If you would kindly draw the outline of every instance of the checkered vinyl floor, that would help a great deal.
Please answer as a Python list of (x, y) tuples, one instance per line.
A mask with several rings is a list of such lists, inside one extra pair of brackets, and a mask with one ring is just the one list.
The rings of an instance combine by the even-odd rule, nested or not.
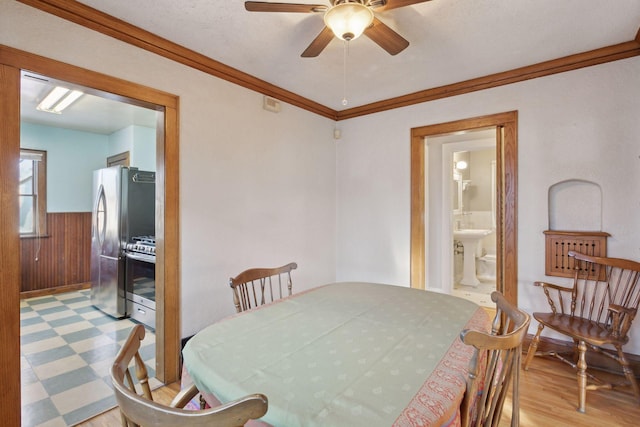
[[(72, 292), (21, 300), (21, 375), (22, 397), (22, 427), (48, 427), (71, 426), (116, 406), (114, 394), (112, 390), (109, 370), (117, 352), (126, 339), (134, 322), (128, 319), (116, 320), (93, 307), (90, 301), (90, 290)], [(150, 376), (155, 376), (155, 334), (148, 330), (140, 352), (148, 367)]]

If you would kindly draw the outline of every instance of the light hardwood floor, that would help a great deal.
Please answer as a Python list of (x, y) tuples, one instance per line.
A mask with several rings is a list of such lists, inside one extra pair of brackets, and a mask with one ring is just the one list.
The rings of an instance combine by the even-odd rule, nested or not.
[[(584, 427), (619, 427), (640, 425), (640, 406), (629, 392), (620, 390), (587, 392), (587, 414), (581, 414), (576, 411), (577, 399), (577, 385), (575, 371), (558, 361), (537, 357), (532, 362), (529, 371), (521, 371), (520, 384), (520, 426), (525, 427), (552, 427), (561, 426)], [(120, 414), (117, 408), (81, 424), (84, 427), (110, 427), (120, 425)], [(178, 389), (177, 383), (153, 392), (158, 401), (169, 402)], [(500, 426), (510, 426), (511, 401), (506, 401)]]
[[(521, 371), (520, 382), (520, 423), (521, 427), (554, 426), (597, 427), (611, 427), (636, 426), (640, 425), (640, 406), (629, 389), (587, 391), (587, 411), (585, 415), (576, 411), (578, 397), (577, 382), (575, 370), (558, 360), (539, 357), (535, 357), (532, 361), (528, 371)], [(510, 418), (510, 402), (506, 402), (504, 409), (501, 426), (508, 426)], [(597, 371), (597, 375), (604, 378), (612, 376)], [(623, 376), (613, 376), (621, 381)]]

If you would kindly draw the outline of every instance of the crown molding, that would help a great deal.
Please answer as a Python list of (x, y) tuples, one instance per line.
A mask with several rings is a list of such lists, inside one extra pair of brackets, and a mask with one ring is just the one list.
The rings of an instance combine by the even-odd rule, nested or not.
[(22, 3), (72, 22), (169, 59), (227, 81), (299, 107), (334, 120), (336, 119), (336, 111), (313, 101), (262, 80), (156, 35), (112, 16), (73, 0), (17, 0)]
[(515, 83), (527, 80), (618, 60), (640, 55), (640, 41), (635, 40), (543, 62), (515, 69), (421, 91), (345, 110), (338, 112), (338, 120), (342, 120), (444, 98)]
[(337, 121), (348, 119), (486, 89), (627, 58), (640, 55), (640, 27), (634, 40), (585, 52), (567, 56), (519, 68), (425, 90), (339, 111), (335, 110), (231, 67), (107, 14), (73, 0), (16, 0), (22, 3), (104, 34), (219, 78)]

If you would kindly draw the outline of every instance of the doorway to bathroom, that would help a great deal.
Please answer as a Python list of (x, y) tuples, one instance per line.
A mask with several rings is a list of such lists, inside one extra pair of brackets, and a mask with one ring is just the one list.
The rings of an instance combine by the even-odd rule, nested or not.
[[(442, 201), (430, 200), (443, 206), (449, 205), (450, 214), (442, 224), (450, 224), (451, 238), (442, 240), (443, 259), (448, 248), (451, 259), (444, 259), (442, 265), (449, 269), (450, 273), (443, 272), (444, 286), (452, 294), (472, 301), (482, 306), (493, 307), (490, 295), (496, 288), (496, 128), (426, 138), (427, 152), (437, 145), (441, 145), (442, 163), (442, 177), (429, 176), (428, 183), (442, 187), (443, 196)], [(436, 206), (428, 207), (432, 211)]]
[[(411, 129), (411, 287), (452, 294), (454, 287), (455, 260), (454, 255), (454, 241), (460, 241), (459, 250), (464, 253), (464, 240), (476, 241), (476, 245), (470, 244), (468, 258), (475, 267), (476, 280), (479, 272), (478, 258), (486, 257), (481, 262), (481, 275), (486, 276), (485, 266), (489, 268), (489, 277), (495, 275), (495, 288), (504, 294), (509, 301), (517, 304), (517, 111), (506, 112)], [(486, 199), (480, 204), (471, 202), (473, 180), (469, 178), (465, 181), (461, 162), (454, 170), (454, 162), (467, 161), (468, 168), (472, 157), (485, 157), (489, 154), (480, 152), (493, 149), (495, 162), (488, 161), (489, 173), (483, 172), (482, 180), (494, 180), (489, 193), (491, 208), (486, 208)], [(439, 137), (450, 138), (447, 142), (432, 140)], [(495, 236), (483, 246), (485, 237), (491, 235)], [(464, 189), (466, 183), (469, 199), (465, 201)], [(464, 257), (461, 271), (464, 278)], [(492, 264), (495, 256), (495, 270)]]

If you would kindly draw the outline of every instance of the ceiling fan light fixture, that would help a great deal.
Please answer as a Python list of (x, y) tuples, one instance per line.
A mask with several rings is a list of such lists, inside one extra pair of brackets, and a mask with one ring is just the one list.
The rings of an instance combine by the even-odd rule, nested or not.
[(348, 41), (356, 39), (372, 24), (374, 17), (372, 10), (363, 4), (358, 2), (347, 2), (338, 4), (328, 9), (324, 16), (324, 21), (327, 27), (331, 29), (335, 36), (343, 40)]

